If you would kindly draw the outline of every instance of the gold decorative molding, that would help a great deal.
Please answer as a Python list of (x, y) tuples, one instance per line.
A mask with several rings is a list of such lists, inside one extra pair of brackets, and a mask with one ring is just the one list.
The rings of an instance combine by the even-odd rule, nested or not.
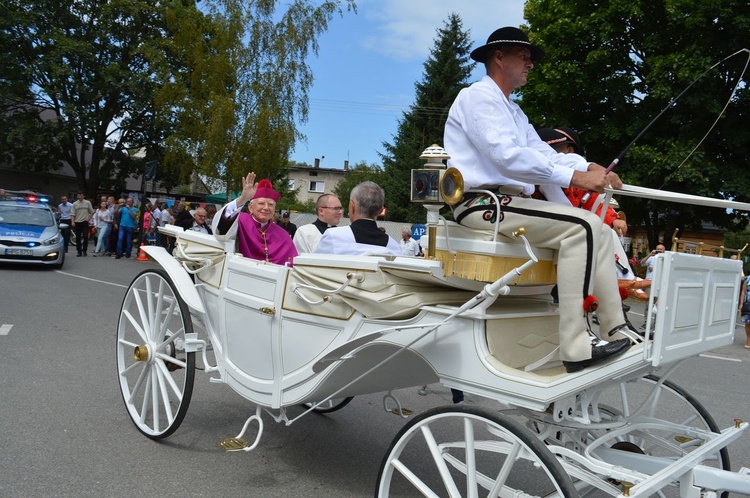
[[(527, 258), (519, 258), (476, 254), (459, 251), (454, 254), (444, 250), (436, 250), (435, 259), (442, 262), (445, 275), (486, 282), (493, 282), (514, 269), (526, 262)], [(513, 283), (523, 285), (544, 285), (556, 283), (556, 273), (554, 263), (549, 260), (541, 260), (523, 273)]]

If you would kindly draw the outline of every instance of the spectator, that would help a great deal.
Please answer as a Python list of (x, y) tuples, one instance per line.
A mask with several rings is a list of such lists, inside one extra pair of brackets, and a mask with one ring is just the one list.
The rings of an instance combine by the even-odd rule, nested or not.
[(206, 223), (209, 227), (213, 225), (213, 219), (217, 211), (216, 205), (212, 204), (207, 204), (205, 209), (207, 214)]
[(174, 224), (183, 228), (186, 229), (192, 226), (193, 218), (192, 214), (189, 211), (184, 203), (178, 201), (177, 206), (177, 210), (174, 214), (175, 218)]
[(296, 225), (290, 221), (290, 214), (287, 210), (282, 213), (280, 225), (290, 236), (293, 240), (296, 233), (297, 229)]
[(162, 206), (159, 227), (163, 227), (167, 225), (174, 225), (174, 218), (172, 209), (170, 208), (164, 203)]
[(126, 258), (130, 258), (132, 252), (134, 232), (138, 221), (137, 214), (137, 210), (133, 205), (134, 202), (132, 198), (128, 198), (124, 206), (119, 209), (119, 222), (118, 241), (115, 258), (120, 259), (124, 254)]
[(194, 231), (207, 234), (213, 234), (212, 229), (207, 225), (206, 221), (207, 217), (207, 213), (205, 209), (201, 207), (199, 207), (195, 210), (195, 214), (193, 216), (194, 220), (192, 226), (187, 229)]
[(343, 208), (340, 200), (334, 194), (323, 194), (316, 200), (316, 208), (317, 218), (313, 223), (300, 227), (296, 232), (293, 240), (298, 253), (313, 253), (322, 235), (328, 228), (338, 226), (343, 214)]
[(116, 257), (119, 235), (119, 229), (121, 217), (121, 213), (120, 209), (125, 206), (126, 202), (124, 198), (120, 198), (117, 202), (114, 208), (113, 220), (112, 227), (112, 232), (113, 232), (110, 236), (110, 246), (109, 250), (110, 254), (110, 257)]
[(417, 257), (420, 253), (420, 249), (419, 245), (411, 236), (411, 230), (404, 228), (401, 233), (403, 239), (399, 242), (401, 249), (402, 255), (406, 256)]
[(90, 202), (84, 196), (83, 192), (77, 193), (77, 201), (73, 203), (72, 210), (72, 217), (75, 227), (76, 239), (77, 257), (87, 256), (89, 227), (89, 222), (93, 216), (94, 210)]
[(63, 229), (64, 247), (66, 253), (68, 250), (70, 238), (70, 234), (73, 227), (72, 222), (72, 212), (73, 204), (69, 202), (67, 196), (61, 196), (61, 201), (58, 207), (59, 219), (59, 223), (68, 225), (68, 228)]
[(93, 256), (105, 255), (107, 248), (106, 241), (107, 243), (112, 221), (112, 215), (109, 210), (106, 201), (100, 203), (100, 208), (95, 212), (94, 217), (95, 223), (98, 231), (97, 242)]
[(147, 241), (153, 231), (153, 206), (150, 201), (146, 199), (142, 205), (142, 222), (139, 239), (139, 245), (140, 245)]
[(157, 201), (154, 204), (152, 212), (152, 224), (151, 222), (152, 230), (159, 226), (161, 226), (161, 215), (162, 211), (161, 207), (161, 203)]
[(646, 271), (645, 280), (651, 281), (653, 278), (653, 274), (655, 258), (657, 255), (665, 252), (665, 246), (659, 242), (654, 250), (651, 251), (651, 253), (643, 257), (641, 261), (641, 265), (646, 267)]

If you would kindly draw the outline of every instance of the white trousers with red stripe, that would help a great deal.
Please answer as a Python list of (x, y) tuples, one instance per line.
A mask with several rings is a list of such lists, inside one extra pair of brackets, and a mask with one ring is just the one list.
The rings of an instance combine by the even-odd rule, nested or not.
[[(566, 361), (579, 361), (591, 358), (591, 341), (587, 332), (586, 315), (583, 305), (586, 296), (593, 294), (600, 301), (597, 313), (602, 331), (607, 332), (625, 323), (615, 270), (612, 229), (602, 223), (598, 216), (588, 211), (551, 202), (519, 197), (500, 197), (501, 209), (499, 232), (509, 237), (520, 228), (525, 228), (525, 235), (532, 246), (552, 249), (558, 251), (557, 282), (558, 286), (560, 323), (559, 327), (560, 357)], [(463, 202), (454, 207), (454, 216), (457, 222), (473, 228), (490, 229), (494, 220), (495, 210), (488, 197), (481, 196)]]

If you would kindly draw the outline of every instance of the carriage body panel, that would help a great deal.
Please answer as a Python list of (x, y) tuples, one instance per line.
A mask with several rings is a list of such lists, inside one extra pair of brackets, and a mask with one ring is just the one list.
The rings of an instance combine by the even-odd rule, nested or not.
[[(663, 301), (665, 311), (656, 317), (655, 340), (634, 346), (624, 355), (595, 368), (568, 375), (558, 360), (528, 372), (525, 367), (550, 353), (557, 345), (558, 312), (547, 296), (548, 285), (533, 283), (516, 286), (486, 309), (469, 309), (456, 316), (450, 316), (475, 295), (479, 282), (444, 273), (441, 261), (401, 257), (300, 254), (292, 268), (251, 260), (231, 251), (211, 265), (211, 273), (197, 272), (194, 289), (180, 288), (194, 302), (193, 290), (199, 294), (204, 311), (201, 318), (211, 338), (222, 380), (244, 397), (257, 404), (274, 408), (322, 399), (384, 391), (435, 382), (504, 402), (537, 410), (603, 382), (628, 377), (732, 342), (735, 321), (735, 304), (739, 289), (739, 262), (670, 252), (658, 262), (652, 293)], [(175, 262), (170, 255), (150, 251), (173, 274)], [(173, 232), (193, 245), (208, 238), (202, 234)], [(453, 236), (453, 246), (471, 247), (471, 240)], [(505, 241), (493, 244), (510, 246), (504, 251), (517, 254), (519, 245)], [(540, 251), (548, 259), (555, 257)]]

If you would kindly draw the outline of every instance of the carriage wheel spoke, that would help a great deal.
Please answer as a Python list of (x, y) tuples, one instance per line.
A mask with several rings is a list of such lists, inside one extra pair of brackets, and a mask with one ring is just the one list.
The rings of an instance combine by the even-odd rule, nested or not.
[(162, 439), (172, 434), (183, 421), (192, 394), (195, 371), (195, 353), (185, 351), (182, 341), (193, 332), (192, 321), (189, 309), (180, 296), (168, 274), (162, 269), (144, 271), (135, 278), (128, 289), (120, 311), (117, 332), (117, 352), (118, 378), (122, 396), (131, 419), (141, 433), (152, 439)]

